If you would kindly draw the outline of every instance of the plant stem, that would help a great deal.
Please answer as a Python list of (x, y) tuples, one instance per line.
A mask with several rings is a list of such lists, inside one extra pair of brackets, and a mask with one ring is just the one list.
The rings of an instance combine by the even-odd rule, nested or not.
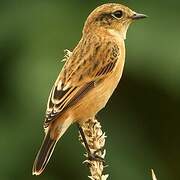
[[(106, 137), (101, 128), (100, 122), (95, 118), (94, 119), (90, 119), (82, 124), (81, 123), (81, 127), (84, 133), (89, 149), (92, 154), (94, 154), (103, 159), (105, 158), (106, 150), (102, 150), (105, 144), (105, 139)], [(89, 159), (88, 157), (88, 153), (90, 152), (88, 152), (84, 155), (88, 158), (83, 162), (86, 163), (87, 163), (90, 170), (91, 175), (87, 177), (89, 177), (92, 180), (105, 180), (107, 179), (109, 175), (103, 175), (104, 166), (104, 162), (96, 159)], [(85, 144), (81, 136), (80, 135), (80, 140), (83, 146), (85, 147)]]

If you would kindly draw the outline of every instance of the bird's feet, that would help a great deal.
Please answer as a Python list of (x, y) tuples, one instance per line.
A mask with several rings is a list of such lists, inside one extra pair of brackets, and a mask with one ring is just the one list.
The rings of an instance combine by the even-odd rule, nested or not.
[(85, 163), (87, 167), (90, 167), (92, 165), (91, 161), (96, 161), (102, 163), (104, 167), (106, 167), (104, 158), (103, 158), (99, 155), (96, 153), (100, 151), (99, 150), (93, 153), (88, 153), (88, 159), (83, 162)]
[(88, 154), (88, 160), (93, 161), (97, 161), (105, 163), (103, 162), (105, 162), (104, 158), (103, 158), (100, 156), (94, 153), (90, 154)]
[(96, 154), (100, 151), (102, 150), (100, 149), (98, 150), (97, 150), (93, 153), (88, 153), (88, 160), (92, 161), (94, 161), (92, 160), (101, 162), (105, 163), (104, 157), (103, 159), (100, 155)]

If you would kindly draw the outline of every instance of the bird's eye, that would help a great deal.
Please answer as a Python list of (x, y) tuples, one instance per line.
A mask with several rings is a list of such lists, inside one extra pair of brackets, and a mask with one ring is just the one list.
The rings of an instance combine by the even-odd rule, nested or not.
[(119, 19), (123, 16), (123, 12), (120, 10), (115, 12), (111, 15), (114, 17), (118, 19)]

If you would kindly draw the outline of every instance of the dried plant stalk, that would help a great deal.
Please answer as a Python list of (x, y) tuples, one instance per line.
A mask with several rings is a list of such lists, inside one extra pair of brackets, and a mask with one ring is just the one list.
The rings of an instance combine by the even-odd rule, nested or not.
[[(105, 144), (105, 137), (106, 139), (105, 133), (102, 132), (100, 123), (94, 118), (95, 119), (90, 119), (82, 124), (81, 123), (81, 128), (83, 129), (85, 137), (91, 153), (94, 153), (100, 157), (104, 159), (105, 158), (106, 150), (102, 150)], [(104, 164), (102, 161), (96, 160), (92, 160), (88, 159), (84, 161), (84, 163), (87, 163), (90, 170), (91, 176), (87, 176), (92, 180), (105, 180), (107, 179), (109, 175), (103, 175)], [(80, 140), (83, 146), (85, 147), (85, 145), (82, 139), (81, 134), (80, 136)], [(88, 153), (87, 153), (84, 155), (88, 158)]]
[(151, 169), (152, 177), (153, 180), (157, 180), (156, 176), (153, 169)]

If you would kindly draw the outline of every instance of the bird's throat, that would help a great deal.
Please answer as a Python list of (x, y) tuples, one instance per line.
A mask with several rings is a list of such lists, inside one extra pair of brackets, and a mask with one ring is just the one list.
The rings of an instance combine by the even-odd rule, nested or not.
[(119, 30), (119, 31), (114, 29), (110, 29), (108, 30), (110, 34), (114, 36), (119, 39), (119, 38), (125, 40), (126, 39), (127, 29), (128, 31), (128, 26), (125, 26), (123, 29)]

